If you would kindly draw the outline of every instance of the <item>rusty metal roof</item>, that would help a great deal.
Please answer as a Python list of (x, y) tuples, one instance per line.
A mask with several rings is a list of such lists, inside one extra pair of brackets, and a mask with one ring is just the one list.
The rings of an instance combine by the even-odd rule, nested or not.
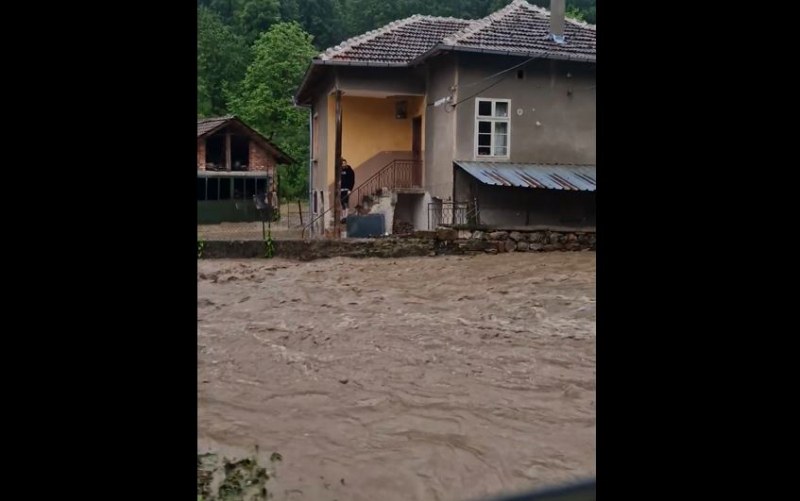
[(590, 165), (557, 165), (514, 163), (463, 161), (456, 161), (456, 164), (478, 180), (485, 184), (503, 186), (578, 191), (596, 191), (596, 166)]

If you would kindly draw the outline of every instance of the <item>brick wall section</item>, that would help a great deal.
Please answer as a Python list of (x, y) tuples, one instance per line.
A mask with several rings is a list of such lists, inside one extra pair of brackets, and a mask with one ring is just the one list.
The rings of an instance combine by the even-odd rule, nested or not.
[[(249, 146), (249, 159), (250, 163), (248, 171), (262, 171), (267, 172), (270, 177), (275, 181), (275, 160), (273, 156), (262, 148), (254, 141), (250, 141)], [(276, 191), (273, 185), (269, 191)]]
[(250, 163), (249, 170), (254, 171), (271, 171), (275, 165), (275, 160), (270, 154), (253, 141), (251, 141), (249, 145), (249, 159)]
[(206, 170), (205, 164), (206, 156), (206, 142), (204, 138), (200, 138), (202, 139), (198, 139), (197, 154), (197, 166), (198, 170)]

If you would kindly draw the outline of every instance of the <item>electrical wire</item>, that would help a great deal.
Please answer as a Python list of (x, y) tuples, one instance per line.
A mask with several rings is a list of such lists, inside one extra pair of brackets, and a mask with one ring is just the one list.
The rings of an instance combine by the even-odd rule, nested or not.
[(451, 110), (457, 106), (465, 101), (470, 99), (501, 83), (504, 79), (502, 78), (488, 86), (483, 88), (467, 97), (462, 99), (457, 102), (450, 105)]
[[(492, 75), (483, 78), (474, 82), (466, 84), (458, 84), (454, 86), (455, 90), (459, 90), (463, 88), (467, 88), (478, 84), (485, 81), (496, 77), (520, 67), (526, 65), (535, 59), (539, 58), (539, 56), (534, 56), (521, 63), (517, 64), (513, 66), (500, 71)], [(502, 79), (490, 86), (478, 92), (482, 92), (492, 87), (501, 81)], [(427, 107), (435, 106), (435, 103), (428, 103)], [(457, 103), (448, 106), (454, 107)]]
[[(459, 84), (453, 87), (457, 90), (470, 87), (487, 80), (491, 79), (518, 68), (526, 65), (539, 57), (531, 57), (528, 60), (476, 81), (468, 84)], [(466, 101), (475, 97), (479, 94), (488, 90), (495, 86), (504, 80), (506, 78), (501, 78), (495, 82), (468, 96), (454, 103), (445, 103), (445, 112), (449, 113), (458, 105)], [(583, 87), (570, 89), (571, 92), (586, 90), (596, 89), (596, 84), (588, 87)], [(527, 86), (530, 88), (545, 88), (545, 86)], [(434, 106), (434, 103), (426, 105), (429, 107)]]

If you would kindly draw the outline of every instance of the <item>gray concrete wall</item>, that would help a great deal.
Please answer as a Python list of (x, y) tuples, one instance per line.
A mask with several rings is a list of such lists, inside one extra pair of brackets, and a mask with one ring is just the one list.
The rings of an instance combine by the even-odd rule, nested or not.
[(421, 195), (403, 194), (398, 194), (397, 203), (395, 207), (394, 216), (395, 221), (400, 221), (413, 224), (414, 220), (414, 202), (416, 198), (421, 197)]
[[(331, 192), (327, 185), (328, 153), (328, 148), (334, 146), (329, 141), (329, 120), (328, 97), (333, 85), (332, 80), (327, 83), (325, 91), (316, 96), (313, 102), (313, 113), (317, 113), (319, 147), (314, 159), (313, 174), (313, 190), (316, 194), (318, 201), (318, 214), (321, 214), (331, 206), (330, 196)], [(329, 216), (317, 219), (313, 228), (315, 234), (321, 234), (325, 228), (330, 228), (332, 220)]]
[(426, 193), (416, 199), (414, 211), (414, 221), (413, 221), (415, 230), (429, 230), (428, 217), (429, 203), (433, 202), (430, 193)]
[[(481, 54), (460, 54), (458, 74), (461, 99), (478, 92), (476, 97), (510, 99), (510, 157), (504, 160), (498, 159), (492, 161), (571, 164), (596, 164), (596, 90), (592, 87), (596, 85), (595, 64), (542, 60), (534, 60), (523, 68), (523, 79), (517, 78), (517, 69), (508, 72), (500, 83), (484, 91), (477, 92), (497, 80), (497, 78), (467, 88), (466, 85), (523, 62), (523, 58), (492, 56)], [(456, 160), (490, 160), (475, 156), (475, 98), (470, 98), (457, 106), (457, 131)]]
[(327, 101), (328, 97), (328, 92), (324, 92), (314, 100), (313, 109), (313, 113), (317, 113), (318, 131), (318, 139), (319, 143), (317, 153), (314, 159), (314, 173), (313, 178), (315, 190), (325, 190), (327, 185), (327, 153), (329, 145), (328, 142), (328, 122), (329, 122)]
[(457, 202), (470, 202), (477, 194), (477, 186), (479, 182), (472, 176), (460, 168), (454, 165), (455, 173), (455, 179), (454, 200)]
[(411, 223), (415, 230), (428, 230), (428, 204), (431, 200), (429, 193), (421, 194), (416, 194), (402, 193), (398, 195), (398, 201), (395, 207), (394, 219), (401, 221)]
[(506, 227), (541, 226), (585, 228), (596, 226), (595, 192), (579, 192), (479, 185), (477, 192), (481, 224), (493, 227)]
[[(452, 195), (452, 163), (455, 150), (455, 112), (448, 112), (445, 106), (436, 107), (428, 106), (426, 114), (425, 139), (425, 163), (423, 176), (425, 189), (433, 196), (445, 200)], [(427, 103), (432, 103), (437, 100), (451, 95), (451, 87), (456, 83), (458, 76), (456, 69), (456, 55), (448, 53), (431, 59), (427, 65), (428, 70), (427, 85)]]

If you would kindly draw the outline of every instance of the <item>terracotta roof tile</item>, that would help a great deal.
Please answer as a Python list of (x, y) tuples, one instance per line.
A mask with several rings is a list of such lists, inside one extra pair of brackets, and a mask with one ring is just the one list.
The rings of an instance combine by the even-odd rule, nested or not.
[(550, 36), (550, 11), (530, 4), (522, 0), (515, 0), (511, 4), (483, 19), (474, 22), (464, 29), (443, 39), (443, 44), (465, 49), (486, 50), (552, 58), (580, 59), (592, 61), (596, 60), (596, 27), (567, 17), (564, 28), (565, 43), (556, 43)]
[(596, 27), (567, 17), (565, 24), (565, 44), (557, 43), (550, 38), (549, 11), (530, 4), (523, 0), (515, 0), (506, 7), (482, 19), (472, 21), (463, 19), (416, 15), (393, 22), (380, 28), (347, 40), (321, 53), (317, 59), (324, 63), (334, 63), (405, 65), (439, 45), (448, 46), (462, 50), (491, 51), (554, 58), (578, 59), (592, 61), (596, 59)]
[(319, 57), (322, 61), (354, 61), (375, 63), (404, 64), (409, 62), (441, 42), (443, 38), (468, 26), (470, 21), (461, 19), (416, 15), (389, 24), (378, 29), (348, 40), (323, 52)]

